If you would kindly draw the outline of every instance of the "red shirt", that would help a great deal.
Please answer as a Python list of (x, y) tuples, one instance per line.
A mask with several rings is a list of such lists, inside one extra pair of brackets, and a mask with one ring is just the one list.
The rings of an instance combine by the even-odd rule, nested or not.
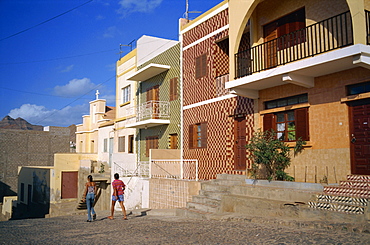
[(122, 195), (124, 194), (124, 190), (122, 189), (125, 187), (125, 183), (124, 185), (123, 181), (115, 179), (112, 183), (113, 191), (113, 196), (114, 194), (114, 189), (118, 190), (117, 191), (117, 195), (120, 196), (118, 195)]

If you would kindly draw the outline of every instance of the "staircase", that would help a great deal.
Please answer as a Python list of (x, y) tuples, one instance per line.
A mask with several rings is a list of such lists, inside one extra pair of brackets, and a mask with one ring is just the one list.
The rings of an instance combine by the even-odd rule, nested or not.
[[(228, 217), (253, 217), (259, 219), (278, 219), (296, 223), (309, 222), (316, 222), (351, 223), (368, 222), (367, 213), (367, 205), (370, 194), (370, 177), (364, 176), (349, 176), (347, 181), (341, 182), (340, 186), (330, 186), (324, 187), (320, 184), (277, 181), (270, 182), (261, 180), (255, 181), (246, 179), (244, 175), (237, 175), (219, 174), (215, 180), (206, 181), (201, 183), (201, 189), (198, 196), (193, 196), (192, 201), (187, 203), (186, 208), (178, 209), (176, 215), (196, 218), (209, 219), (224, 219)], [(328, 212), (328, 210), (333, 211), (338, 212)]]
[(317, 195), (315, 200), (309, 202), (309, 207), (315, 209), (326, 210), (350, 214), (354, 214), (363, 215), (367, 212), (370, 195), (370, 176), (352, 175), (348, 175), (346, 181), (341, 181), (339, 186), (328, 186), (324, 187), (323, 194)]
[(233, 175), (221, 174), (217, 175), (217, 179), (206, 181), (201, 183), (201, 189), (198, 196), (193, 196), (191, 202), (188, 202), (186, 208), (178, 209), (177, 215), (197, 218), (205, 218), (210, 215), (216, 214), (220, 212), (222, 197), (226, 195), (230, 194), (230, 188), (235, 185), (237, 186), (245, 184), (245, 176), (241, 175)]

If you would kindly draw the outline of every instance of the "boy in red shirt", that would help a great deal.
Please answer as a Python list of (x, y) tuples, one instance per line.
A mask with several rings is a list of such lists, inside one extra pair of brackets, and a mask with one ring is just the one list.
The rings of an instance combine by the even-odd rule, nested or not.
[(123, 181), (119, 180), (119, 175), (120, 174), (116, 173), (114, 175), (115, 180), (112, 182), (113, 192), (112, 197), (111, 216), (107, 217), (112, 220), (114, 219), (114, 208), (117, 200), (119, 202), (123, 212), (123, 219), (126, 220), (127, 220), (126, 212), (124, 204), (123, 205), (124, 200), (124, 196), (123, 196), (125, 188), (125, 183), (124, 185)]

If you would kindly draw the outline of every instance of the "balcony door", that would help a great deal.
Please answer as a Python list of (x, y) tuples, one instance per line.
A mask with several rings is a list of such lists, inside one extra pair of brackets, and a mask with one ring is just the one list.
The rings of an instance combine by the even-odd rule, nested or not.
[(146, 103), (147, 110), (151, 110), (152, 114), (152, 119), (158, 119), (160, 114), (159, 101), (159, 85), (157, 85), (150, 88), (146, 91), (146, 97), (147, 105)]
[(305, 8), (302, 8), (294, 12), (284, 16), (268, 24), (263, 27), (264, 31), (264, 37), (265, 67), (263, 68), (268, 69), (274, 67), (278, 65), (278, 63), (284, 63), (283, 59), (278, 62), (278, 51), (289, 48), (305, 40), (302, 37), (303, 33), (296, 33), (296, 31), (305, 28)]

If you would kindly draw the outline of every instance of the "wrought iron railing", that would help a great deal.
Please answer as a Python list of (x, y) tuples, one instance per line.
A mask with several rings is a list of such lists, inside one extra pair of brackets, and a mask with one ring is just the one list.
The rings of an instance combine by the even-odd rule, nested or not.
[(136, 164), (136, 166), (131, 165), (133, 164), (118, 163), (114, 162), (114, 172), (119, 174), (119, 176), (124, 177), (137, 177), (148, 178), (149, 176), (149, 162), (145, 161), (147, 162), (140, 162)]
[(170, 116), (170, 105), (168, 101), (147, 101), (139, 106), (137, 109), (137, 121), (141, 121), (151, 119), (168, 119)]
[(349, 11), (332, 17), (291, 33), (289, 33), (280, 37), (235, 54), (236, 78), (247, 76), (255, 73), (309, 57), (340, 48), (354, 44), (353, 43), (353, 33), (351, 16)]
[(367, 45), (370, 45), (370, 11), (366, 10), (365, 10), (366, 26), (366, 37)]
[(198, 159), (187, 159), (185, 160), (151, 160), (150, 167), (150, 178), (160, 178), (175, 179), (198, 180)]

